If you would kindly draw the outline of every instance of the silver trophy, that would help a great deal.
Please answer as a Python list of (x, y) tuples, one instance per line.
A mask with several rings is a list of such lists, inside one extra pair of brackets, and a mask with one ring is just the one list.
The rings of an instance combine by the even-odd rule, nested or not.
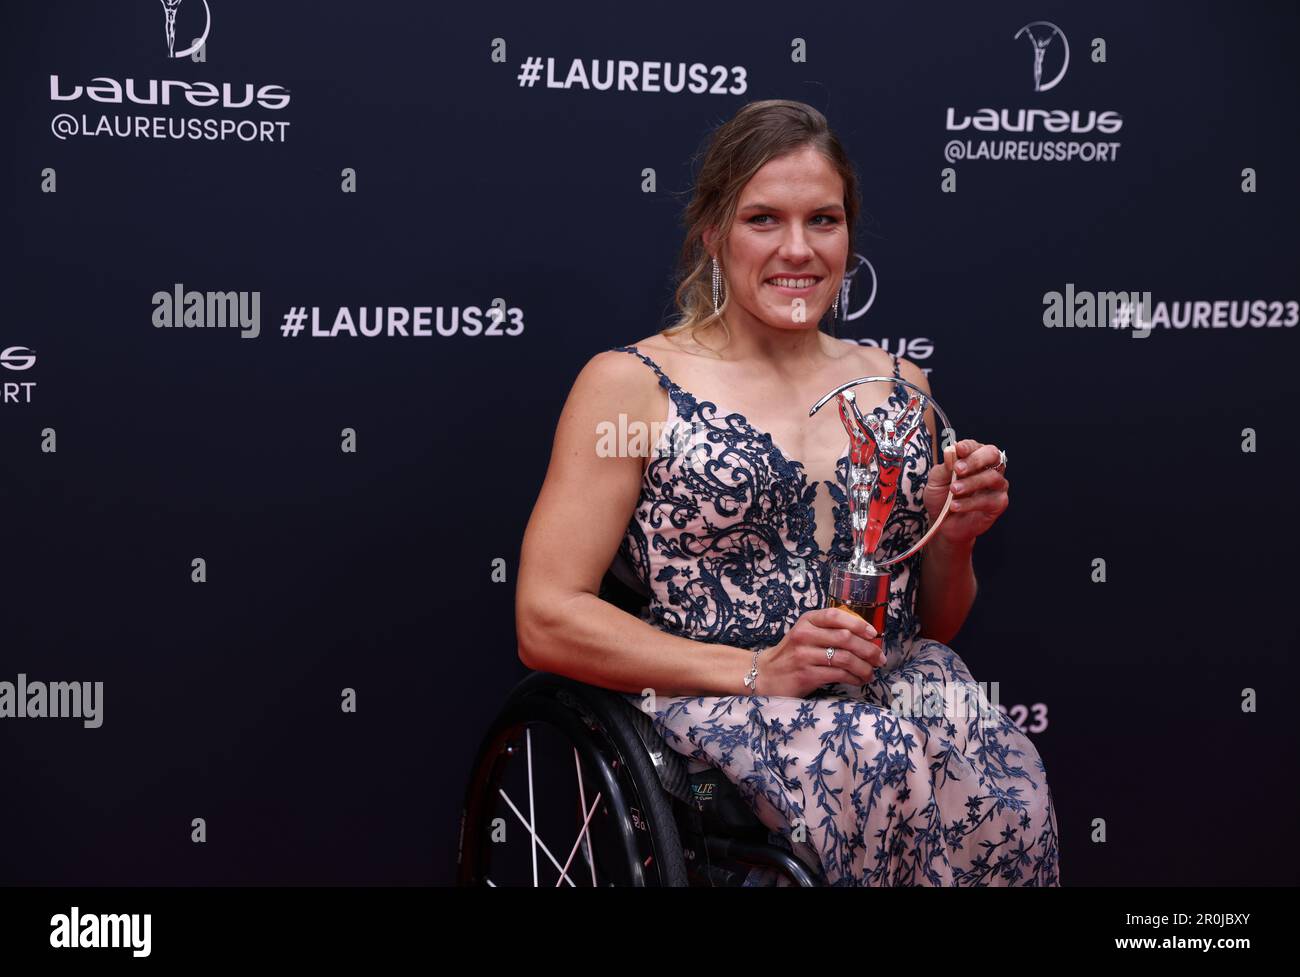
[[(889, 601), (890, 579), (888, 567), (911, 556), (925, 545), (945, 518), (953, 499), (952, 486), (936, 520), (913, 545), (898, 555), (877, 561), (875, 555), (894, 507), (907, 444), (923, 427), (925, 406), (932, 407), (942, 424), (938, 431), (951, 443), (956, 443), (946, 416), (938, 404), (910, 382), (896, 377), (868, 376), (846, 382), (822, 397), (809, 411), (810, 418), (832, 399), (837, 399), (840, 416), (850, 439), (847, 491), (852, 537), (852, 552), (848, 562), (831, 562), (826, 607), (842, 607), (865, 619), (877, 631), (883, 647)], [(873, 381), (905, 386), (914, 392), (905, 407), (894, 416), (878, 417), (874, 412), (864, 417), (850, 388)]]

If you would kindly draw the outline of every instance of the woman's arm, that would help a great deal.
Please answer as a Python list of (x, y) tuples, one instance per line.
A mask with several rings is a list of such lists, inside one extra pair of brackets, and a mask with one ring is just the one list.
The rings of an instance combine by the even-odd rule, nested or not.
[(972, 560), (973, 544), (969, 547), (954, 547), (937, 538), (923, 549), (917, 606), (920, 635), (948, 645), (962, 627), (974, 602), (977, 586)]
[[(968, 616), (978, 590), (972, 562), (973, 540), (970, 546), (955, 546), (947, 543), (937, 535), (921, 552), (917, 602), (917, 615), (921, 636), (947, 644), (957, 635)], [(930, 388), (923, 370), (900, 356), (899, 365), (900, 374), (930, 397)], [(932, 445), (938, 446), (933, 408), (927, 408), (924, 417)]]
[(742, 648), (701, 642), (670, 635), (598, 597), (600, 587), (636, 507), (643, 475), (643, 456), (602, 457), (597, 453), (598, 427), (604, 421), (620, 431), (619, 413), (627, 414), (629, 423), (662, 416), (657, 378), (638, 359), (623, 352), (605, 351), (592, 358), (579, 374), (561, 412), (548, 470), (523, 538), (516, 595), (516, 627), (519, 657), (526, 666), (618, 691), (639, 693), (649, 687), (658, 696), (749, 694), (743, 684), (752, 656)]

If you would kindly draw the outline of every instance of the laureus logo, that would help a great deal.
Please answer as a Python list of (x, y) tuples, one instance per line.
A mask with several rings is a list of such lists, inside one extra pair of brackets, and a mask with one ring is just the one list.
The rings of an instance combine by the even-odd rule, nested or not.
[(165, 22), (165, 29), (169, 58), (179, 58), (186, 57), (201, 49), (209, 34), (211, 21), (210, 9), (206, 0), (201, 0), (204, 7), (205, 24), (201, 35), (188, 47), (178, 52), (174, 50), (177, 15), (181, 8), (182, 0), (160, 0), (164, 8)]
[(866, 314), (874, 302), (877, 290), (877, 278), (875, 270), (868, 259), (855, 252), (856, 263), (852, 269), (847, 272), (842, 283), (840, 300), (845, 321), (853, 321)]
[[(1034, 91), (1039, 92), (1050, 90), (1058, 84), (1064, 76), (1068, 67), (1069, 57), (1068, 42), (1064, 34), (1056, 25), (1043, 21), (1029, 22), (1019, 29), (1012, 39), (1017, 40), (1024, 36), (1031, 42), (1033, 54), (1033, 67)], [(1061, 59), (1060, 68), (1050, 81), (1043, 81), (1046, 56), (1057, 38), (1060, 40)]]

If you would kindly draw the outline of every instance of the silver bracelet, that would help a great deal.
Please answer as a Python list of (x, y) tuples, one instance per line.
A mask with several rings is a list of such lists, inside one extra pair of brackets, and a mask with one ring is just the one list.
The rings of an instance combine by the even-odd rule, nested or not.
[(756, 694), (756, 681), (758, 670), (758, 657), (762, 649), (758, 649), (753, 654), (752, 664), (749, 672), (745, 677), (744, 682), (745, 686), (749, 688), (752, 694)]

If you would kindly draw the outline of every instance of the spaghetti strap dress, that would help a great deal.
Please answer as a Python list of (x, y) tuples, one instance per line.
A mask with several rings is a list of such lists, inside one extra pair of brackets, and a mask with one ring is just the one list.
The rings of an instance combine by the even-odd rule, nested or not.
[[(1057, 823), (1042, 759), (1026, 733), (985, 698), (977, 707), (970, 691), (979, 687), (956, 650), (920, 635), (915, 603), (923, 550), (892, 564), (887, 624), (883, 639), (887, 659), (869, 684), (831, 683), (800, 697), (763, 695), (761, 655), (757, 694), (654, 697), (622, 693), (651, 716), (655, 730), (698, 771), (712, 765), (724, 773), (776, 842), (814, 854), (830, 886), (1060, 886)], [(754, 650), (775, 646), (804, 613), (822, 607), (831, 563), (851, 556), (846, 453), (837, 460), (836, 481), (810, 481), (802, 463), (787, 458), (770, 434), (679, 387), (636, 346), (618, 346), (652, 368), (669, 397), (668, 416), (644, 472), (639, 499), (610, 571), (648, 597), (640, 619), (678, 637)], [(876, 555), (881, 559), (904, 553), (928, 527), (922, 492), (934, 455), (928, 430), (924, 424), (908, 443), (894, 510)], [(814, 529), (829, 500), (835, 529), (829, 552), (822, 552)], [(896, 410), (905, 405), (907, 389), (896, 383), (887, 403)]]

